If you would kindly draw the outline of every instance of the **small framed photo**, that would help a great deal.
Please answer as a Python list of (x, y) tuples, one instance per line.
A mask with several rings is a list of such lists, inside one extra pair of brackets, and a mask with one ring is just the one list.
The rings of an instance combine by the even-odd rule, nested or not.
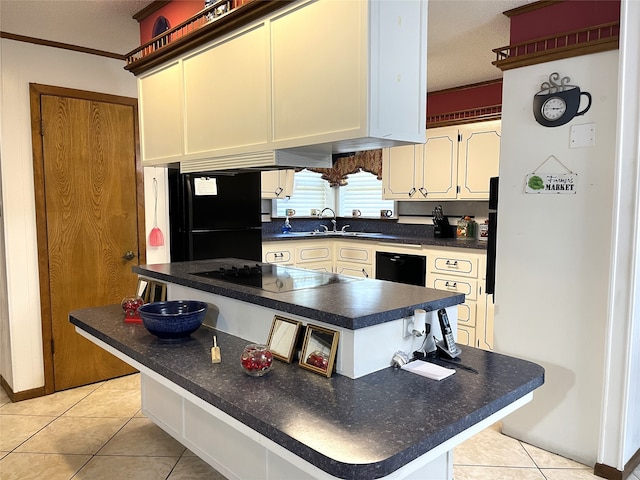
[(136, 295), (142, 298), (144, 303), (148, 303), (149, 295), (150, 292), (149, 285), (150, 282), (147, 280), (139, 277)]
[(310, 324), (306, 326), (305, 336), (299, 363), (301, 367), (326, 376), (330, 377), (332, 374), (336, 356), (339, 336), (340, 332)]
[(298, 337), (301, 326), (301, 322), (276, 315), (274, 317), (268, 339), (267, 345), (274, 357), (291, 364), (294, 355)]
[(148, 286), (149, 292), (149, 296), (148, 301), (149, 303), (156, 302), (166, 301), (167, 293), (167, 287), (166, 283), (153, 281), (150, 281)]

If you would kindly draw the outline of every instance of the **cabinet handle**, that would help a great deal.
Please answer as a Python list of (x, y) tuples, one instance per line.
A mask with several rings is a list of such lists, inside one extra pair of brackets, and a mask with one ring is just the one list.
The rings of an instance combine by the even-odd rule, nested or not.
[(458, 266), (458, 262), (457, 260), (452, 262), (449, 260), (447, 260), (446, 263), (447, 266), (451, 266), (456, 267)]
[(425, 187), (420, 187), (419, 189), (420, 193), (424, 196), (422, 197), (427, 197), (428, 193), (428, 192)]
[(365, 278), (369, 278), (369, 276), (366, 271), (365, 268), (362, 268), (362, 272)]
[(448, 280), (447, 282), (446, 280), (445, 287), (457, 288), (457, 282), (452, 282), (451, 284)]
[(413, 188), (409, 191), (408, 196), (411, 197), (415, 194), (416, 190), (415, 187), (411, 187)]
[(282, 187), (278, 187), (275, 191), (274, 194), (275, 192), (276, 197), (279, 197), (283, 190), (283, 188)]

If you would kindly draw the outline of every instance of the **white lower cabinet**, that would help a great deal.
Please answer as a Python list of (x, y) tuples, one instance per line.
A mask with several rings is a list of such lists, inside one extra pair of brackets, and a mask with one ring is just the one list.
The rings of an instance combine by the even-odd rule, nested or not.
[(486, 261), (486, 254), (466, 252), (461, 249), (439, 249), (431, 251), (428, 257), (428, 263), (427, 286), (455, 293), (461, 293), (465, 295), (465, 302), (458, 306), (458, 334), (457, 341), (462, 344), (490, 350), (493, 345), (493, 317), (491, 312), (487, 312), (487, 296), (484, 292), (485, 281), (484, 276)]
[(336, 242), (335, 256), (336, 260), (334, 269), (335, 273), (357, 277), (374, 278), (373, 261), (374, 255), (374, 251), (370, 244), (365, 242), (350, 242), (352, 241), (342, 242)]
[(294, 242), (263, 242), (262, 247), (262, 252), (263, 262), (287, 265), (293, 265), (295, 261), (294, 252), (295, 247)]
[(307, 240), (263, 242), (263, 257), (265, 262), (283, 264), (325, 272), (329, 272), (361, 278), (375, 278), (375, 259), (376, 251), (393, 252), (426, 255), (427, 262), (426, 286), (432, 288), (465, 295), (465, 301), (458, 306), (457, 339), (459, 343), (487, 350), (493, 350), (493, 300), (484, 293), (485, 282), (486, 256), (485, 251), (457, 248), (408, 246), (399, 244), (337, 239), (329, 239), (318, 241)]
[(343, 262), (337, 261), (335, 268), (335, 273), (343, 275), (358, 277), (369, 278), (373, 278), (373, 267), (370, 265), (366, 265), (354, 263)]

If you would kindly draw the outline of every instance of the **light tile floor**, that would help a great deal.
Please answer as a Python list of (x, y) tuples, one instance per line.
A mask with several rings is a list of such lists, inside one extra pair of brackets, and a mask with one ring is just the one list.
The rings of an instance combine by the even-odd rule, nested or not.
[[(139, 374), (125, 377), (12, 404), (0, 388), (0, 480), (16, 480), (41, 479), (46, 476), (47, 480), (200, 480), (224, 480), (224, 477), (143, 416), (140, 411)], [(483, 431), (456, 448), (454, 455), (454, 480), (580, 480), (597, 479), (590, 468), (502, 435), (498, 424)], [(639, 467), (629, 480), (640, 480)]]

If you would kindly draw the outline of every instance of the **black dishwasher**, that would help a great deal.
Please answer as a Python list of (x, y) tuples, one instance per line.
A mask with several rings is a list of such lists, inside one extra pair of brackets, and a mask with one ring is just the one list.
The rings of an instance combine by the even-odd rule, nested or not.
[(386, 252), (376, 252), (376, 279), (386, 280), (401, 283), (421, 286), (425, 286), (426, 274), (426, 257), (422, 255), (401, 254)]

